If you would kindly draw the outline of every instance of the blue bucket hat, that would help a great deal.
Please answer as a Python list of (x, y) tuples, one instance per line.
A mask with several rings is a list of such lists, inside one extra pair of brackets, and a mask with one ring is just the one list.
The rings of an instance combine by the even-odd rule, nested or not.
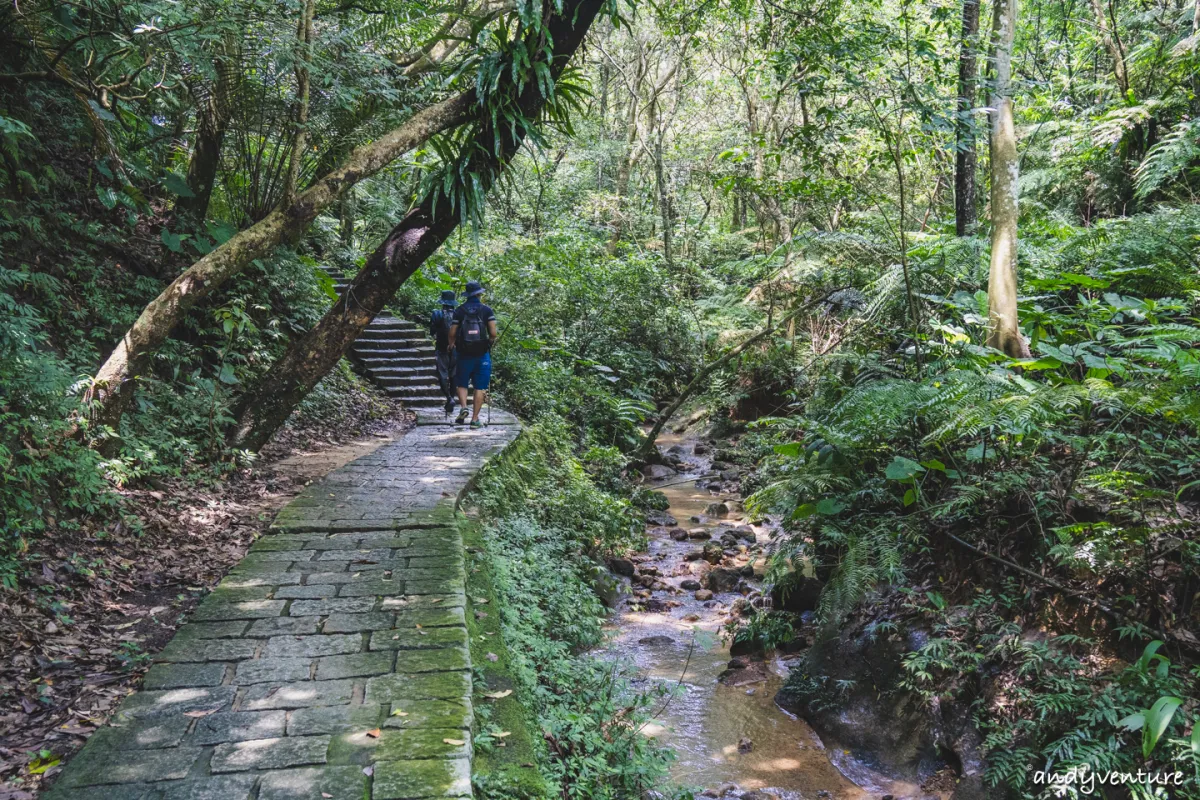
[(473, 298), (483, 294), (485, 290), (479, 281), (469, 281), (465, 287), (464, 295), (468, 298)]
[(452, 290), (443, 290), (440, 294), (440, 301), (442, 306), (450, 306), (452, 307), (456, 305), (456, 293)]

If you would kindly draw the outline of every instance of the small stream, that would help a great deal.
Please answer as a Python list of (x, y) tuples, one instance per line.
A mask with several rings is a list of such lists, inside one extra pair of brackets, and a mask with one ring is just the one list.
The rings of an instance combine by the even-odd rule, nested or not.
[[(700, 574), (709, 568), (707, 562), (686, 559), (705, 544), (704, 534), (747, 524), (738, 511), (718, 520), (705, 517), (706, 508), (716, 500), (738, 500), (737, 495), (698, 488), (695, 479), (711, 471), (711, 457), (693, 455), (695, 440), (663, 435), (658, 442), (662, 449), (682, 445), (688, 466), (680, 474), (647, 483), (667, 495), (677, 526), (649, 526), (649, 551), (633, 558), (639, 576), (657, 570), (655, 585), (640, 588), (636, 583), (650, 579), (634, 577), (633, 594), (624, 597), (610, 619), (610, 655), (635, 663), (644, 682), (660, 682), (679, 689), (644, 732), (672, 747), (677, 755), (671, 774), (677, 784), (703, 790), (711, 797), (792, 800), (874, 800), (886, 794), (911, 797), (916, 787), (892, 784), (838, 751), (828, 752), (815, 732), (805, 723), (775, 706), (774, 697), (787, 674), (787, 667), (778, 657), (737, 672), (723, 684), (717, 680), (731, 660), (727, 643), (720, 641), (720, 630), (731, 617), (735, 602), (744, 601), (741, 591), (717, 592), (710, 600), (697, 599), (695, 589), (683, 589), (680, 584), (691, 579), (705, 583)], [(763, 568), (761, 550), (771, 534), (769, 525), (753, 526), (756, 540), (722, 566), (754, 566), (756, 577), (744, 579), (751, 592), (759, 587)], [(672, 527), (693, 531), (696, 535), (680, 542), (670, 536)]]

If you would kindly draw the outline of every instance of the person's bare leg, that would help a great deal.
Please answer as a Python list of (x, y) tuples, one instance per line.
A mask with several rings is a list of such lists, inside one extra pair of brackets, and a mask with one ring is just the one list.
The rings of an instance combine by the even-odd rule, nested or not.
[(476, 388), (474, 395), (473, 411), (472, 422), (478, 421), (486, 392), (477, 388)]

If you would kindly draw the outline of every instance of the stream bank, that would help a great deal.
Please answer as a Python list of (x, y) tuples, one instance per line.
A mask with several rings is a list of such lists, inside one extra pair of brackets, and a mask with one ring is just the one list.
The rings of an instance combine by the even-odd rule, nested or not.
[(841, 751), (830, 751), (807, 723), (777, 706), (774, 699), (796, 657), (781, 653), (733, 656), (721, 632), (730, 621), (771, 604), (762, 591), (763, 555), (773, 538), (773, 523), (752, 524), (745, 516), (737, 490), (738, 469), (713, 460), (714, 441), (666, 434), (657, 441), (669, 466), (648, 465), (645, 486), (665, 494), (668, 508), (648, 515), (647, 552), (609, 562), (613, 572), (627, 579), (626, 594), (617, 600), (610, 622), (609, 654), (635, 663), (644, 684), (674, 686), (674, 694), (663, 703), (645, 734), (659, 738), (677, 753), (672, 775), (677, 784), (695, 787), (706, 797), (791, 800), (877, 800), (884, 797), (925, 797), (918, 786), (886, 779)]

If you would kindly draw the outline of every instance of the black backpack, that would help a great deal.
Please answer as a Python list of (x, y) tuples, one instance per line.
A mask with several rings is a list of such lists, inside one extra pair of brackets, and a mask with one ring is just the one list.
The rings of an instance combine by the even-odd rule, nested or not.
[(434, 311), (432, 315), (431, 329), (435, 336), (436, 348), (443, 351), (449, 347), (449, 335), (453, 322), (453, 313), (443, 308)]
[(485, 354), (490, 348), (490, 339), (487, 328), (487, 324), (482, 316), (482, 305), (477, 303), (473, 303), (462, 306), (464, 314), (459, 327), (456, 345), (462, 355), (471, 356)]

